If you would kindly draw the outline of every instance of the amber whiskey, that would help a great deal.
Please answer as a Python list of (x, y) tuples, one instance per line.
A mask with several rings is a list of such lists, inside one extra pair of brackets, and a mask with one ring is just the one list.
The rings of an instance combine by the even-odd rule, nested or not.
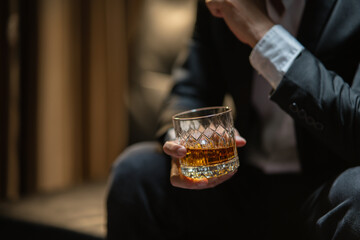
[(183, 165), (192, 166), (203, 166), (217, 164), (228, 160), (234, 158), (236, 149), (232, 145), (231, 147), (215, 148), (204, 149), (198, 148), (188, 148), (187, 151), (186, 156), (182, 159), (182, 163)]
[(187, 153), (185, 157), (181, 159), (181, 170), (184, 175), (192, 178), (211, 177), (219, 176), (224, 175), (237, 169), (239, 165), (236, 147), (230, 146), (231, 147), (209, 148), (205, 149), (197, 148), (187, 148)]

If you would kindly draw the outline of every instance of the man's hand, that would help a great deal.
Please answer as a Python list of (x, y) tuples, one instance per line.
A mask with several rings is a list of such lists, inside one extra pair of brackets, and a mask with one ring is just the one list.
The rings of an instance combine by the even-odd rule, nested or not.
[[(209, 179), (205, 178), (197, 179), (193, 179), (185, 176), (181, 174), (180, 167), (179, 158), (186, 156), (186, 148), (183, 146), (178, 144), (174, 141), (168, 141), (164, 144), (163, 149), (165, 153), (172, 157), (172, 162), (170, 176), (170, 181), (173, 186), (181, 188), (190, 189), (203, 189), (212, 188), (229, 179), (234, 175), (236, 171), (223, 176), (211, 178)], [(246, 140), (240, 136), (236, 130), (236, 134), (235, 138), (237, 147), (242, 147), (246, 144)]]
[(267, 15), (266, 11), (265, 0), (206, 0), (206, 4), (213, 15), (220, 18), (223, 18), (230, 29), (240, 41), (253, 47), (256, 45), (256, 44), (266, 33), (274, 24)]

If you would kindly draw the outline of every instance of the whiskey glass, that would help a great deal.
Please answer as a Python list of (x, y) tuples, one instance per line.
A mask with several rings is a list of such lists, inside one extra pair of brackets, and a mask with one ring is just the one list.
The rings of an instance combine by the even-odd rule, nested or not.
[(209, 178), (223, 176), (236, 170), (239, 166), (239, 162), (235, 140), (235, 131), (233, 125), (233, 120), (230, 107), (225, 106), (211, 107), (195, 109), (179, 113), (172, 117), (177, 142), (185, 147), (187, 151), (186, 156), (180, 159), (180, 167), (182, 174), (190, 178), (198, 179), (199, 178)]

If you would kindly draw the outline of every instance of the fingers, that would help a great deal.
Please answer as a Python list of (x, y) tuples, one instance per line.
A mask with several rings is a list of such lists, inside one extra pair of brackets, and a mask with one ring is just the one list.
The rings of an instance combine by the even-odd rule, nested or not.
[(181, 158), (185, 156), (186, 154), (186, 148), (183, 146), (179, 144), (178, 144), (174, 141), (167, 141), (163, 146), (163, 148), (164, 152), (170, 156), (174, 157), (175, 158)]
[(222, 183), (228, 180), (232, 177), (234, 176), (234, 174), (238, 171), (236, 170), (232, 172), (222, 176), (218, 177), (209, 178), (208, 181), (207, 185), (202, 189), (207, 188), (213, 188)]
[(205, 189), (207, 188), (208, 181), (209, 180), (205, 178), (197, 179), (191, 179), (181, 174), (179, 175), (175, 175), (170, 177), (170, 181), (173, 186), (176, 187), (186, 189), (196, 190)]
[(182, 174), (181, 173), (179, 159), (175, 158), (172, 158), (171, 169), (170, 176), (170, 180), (171, 184), (175, 187), (187, 189), (200, 189), (207, 184), (207, 180), (206, 178), (202, 179), (192, 179), (187, 177)]
[(236, 172), (237, 170), (220, 177), (206, 178), (193, 179), (185, 176), (181, 173), (180, 168), (179, 159), (173, 158), (172, 161), (172, 165), (171, 169), (170, 180), (171, 184), (175, 187), (187, 189), (198, 190), (212, 188), (226, 181), (232, 177)]
[(246, 145), (246, 140), (242, 137), (241, 137), (239, 133), (235, 128), (235, 137), (236, 147), (242, 147)]
[(175, 187), (187, 189), (198, 190), (213, 188), (226, 181), (232, 177), (236, 172), (236, 171), (233, 172), (223, 176), (210, 178), (205, 178), (193, 179), (185, 176), (181, 174), (179, 175), (175, 175), (170, 177), (171, 184)]

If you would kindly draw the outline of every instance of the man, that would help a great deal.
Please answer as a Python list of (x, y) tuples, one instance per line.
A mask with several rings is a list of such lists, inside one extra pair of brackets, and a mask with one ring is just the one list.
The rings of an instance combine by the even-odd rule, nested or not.
[[(171, 161), (159, 149), (159, 145), (154, 143), (141, 144), (131, 147), (119, 159), (114, 167), (108, 199), (108, 238), (141, 239), (146, 237), (161, 239), (194, 238), (281, 239), (360, 239), (360, 166), (360, 92), (360, 14), (360, 2), (355, 0), (267, 0), (207, 0), (206, 4), (199, 1), (195, 30), (189, 49), (189, 56), (182, 66), (174, 72), (176, 82), (160, 116), (159, 136), (165, 142), (162, 150), (171, 157)], [(194, 180), (184, 177), (178, 169), (178, 159), (184, 155), (186, 149), (172, 141), (171, 126), (171, 116), (181, 110), (207, 106), (221, 105), (225, 94), (232, 96), (236, 110), (235, 126), (240, 134), (236, 139), (241, 164), (237, 173), (218, 178)], [(270, 100), (263, 97), (270, 93)]]

